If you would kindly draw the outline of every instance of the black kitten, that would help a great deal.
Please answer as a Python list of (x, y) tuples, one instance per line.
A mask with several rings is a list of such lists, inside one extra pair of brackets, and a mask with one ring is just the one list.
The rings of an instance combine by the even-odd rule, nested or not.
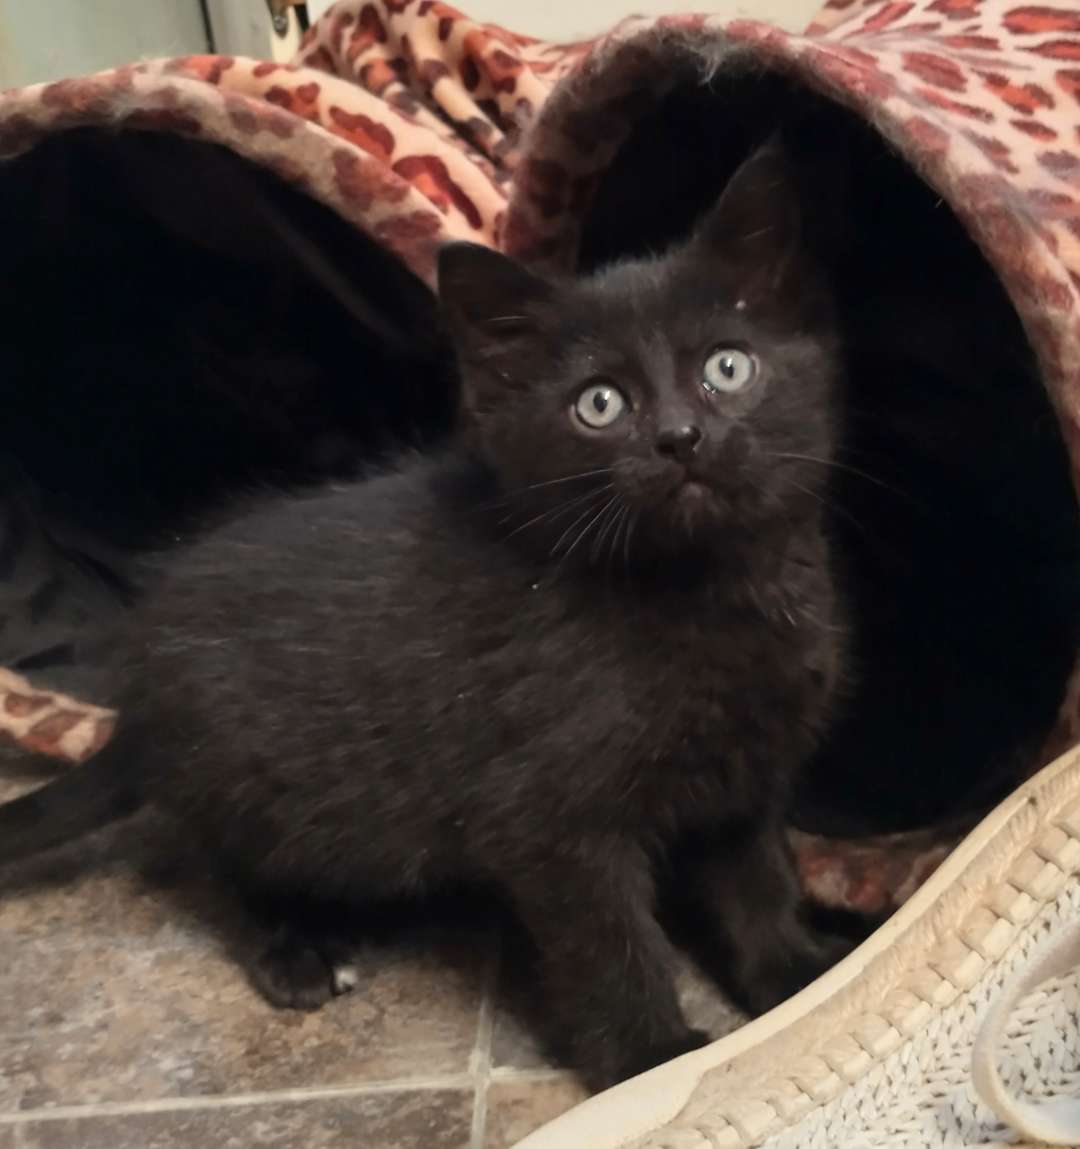
[(114, 740), (91, 765), (0, 811), (0, 859), (40, 850), (151, 800), (178, 816), (253, 899), (289, 914), (284, 935), (254, 971), (257, 982), (279, 1004), (314, 1006), (334, 992), (338, 944), (298, 907), (366, 903), (465, 882), (494, 887), (508, 898), (535, 940), (559, 1039), (591, 1085), (607, 1085), (705, 1041), (683, 1021), (672, 982), (671, 946), (656, 918), (658, 877), (672, 876), (721, 977), (748, 1009), (765, 1010), (817, 974), (827, 959), (804, 925), (780, 819), (791, 781), (827, 722), (842, 653), (840, 620), (821, 524), (820, 460), (831, 452), (836, 360), (827, 295), (801, 249), (795, 195), (779, 152), (768, 148), (746, 162), (691, 240), (661, 258), (628, 263), (579, 282), (547, 283), (495, 252), (464, 244), (443, 251), (440, 290), (462, 368), (465, 427), (453, 449), (372, 481), (305, 498), (279, 498), (169, 557), (163, 585), (140, 607), (117, 700), (123, 717)]

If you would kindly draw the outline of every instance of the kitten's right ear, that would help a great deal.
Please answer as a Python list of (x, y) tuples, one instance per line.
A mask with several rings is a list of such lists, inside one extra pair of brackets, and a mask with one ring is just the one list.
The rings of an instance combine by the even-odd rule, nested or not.
[(530, 272), (513, 259), (485, 246), (466, 242), (456, 242), (441, 248), (438, 258), (438, 290), (442, 308), (456, 334), (464, 337), (497, 338), (529, 325), (533, 308), (551, 297), (552, 288), (546, 281)]
[(794, 172), (780, 137), (777, 133), (771, 137), (738, 167), (715, 205), (700, 224), (695, 241), (743, 272), (745, 291), (750, 294), (774, 291), (790, 278), (798, 265), (803, 243), (802, 203)]

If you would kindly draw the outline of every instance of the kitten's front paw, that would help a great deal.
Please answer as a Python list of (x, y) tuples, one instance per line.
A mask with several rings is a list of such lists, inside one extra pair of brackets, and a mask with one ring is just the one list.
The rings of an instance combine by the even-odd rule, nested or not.
[(257, 989), (276, 1007), (311, 1011), (319, 1008), (333, 996), (346, 991), (355, 985), (355, 977), (350, 979), (343, 969), (336, 968), (318, 948), (298, 938), (289, 937), (267, 949), (251, 966), (250, 976)]
[(624, 1053), (617, 1060), (617, 1067), (602, 1080), (596, 1076), (584, 1075), (594, 1089), (607, 1088), (619, 1083), (709, 1044), (712, 1039), (707, 1032), (687, 1027), (683, 1033), (665, 1040), (642, 1045), (628, 1054)]
[(794, 938), (788, 938), (760, 954), (757, 962), (745, 969), (733, 991), (739, 1005), (754, 1016), (767, 1012), (810, 984), (844, 957), (853, 946), (849, 940), (837, 938), (819, 938), (801, 930)]

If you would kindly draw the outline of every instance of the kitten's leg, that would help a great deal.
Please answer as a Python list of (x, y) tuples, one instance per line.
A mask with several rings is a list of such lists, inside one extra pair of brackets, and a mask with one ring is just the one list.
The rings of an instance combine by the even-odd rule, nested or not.
[(684, 859), (687, 871), (678, 875), (682, 897), (687, 900), (698, 948), (706, 965), (741, 1007), (754, 1014), (763, 1013), (807, 985), (852, 948), (849, 941), (816, 935), (804, 919), (802, 897), (791, 853), (781, 824), (774, 822), (728, 830), (719, 827), (710, 843), (690, 851)]
[(607, 841), (577, 846), (574, 852), (521, 869), (524, 875), (511, 883), (517, 910), (539, 947), (541, 970), (557, 1038), (590, 1088), (604, 1088), (708, 1042), (708, 1036), (687, 1026), (678, 1003), (673, 977), (676, 955), (654, 914), (655, 892), (649, 861), (637, 846)]

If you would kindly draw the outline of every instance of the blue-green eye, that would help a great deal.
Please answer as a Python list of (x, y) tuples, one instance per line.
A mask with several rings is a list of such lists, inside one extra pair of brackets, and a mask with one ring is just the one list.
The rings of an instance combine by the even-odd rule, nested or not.
[(574, 405), (576, 416), (587, 426), (594, 429), (603, 429), (613, 424), (628, 409), (628, 404), (623, 393), (611, 384), (597, 383), (584, 387)]
[(746, 352), (736, 348), (718, 348), (709, 355), (704, 365), (702, 384), (709, 392), (728, 394), (738, 392), (750, 383), (757, 373), (757, 363), (754, 357)]

